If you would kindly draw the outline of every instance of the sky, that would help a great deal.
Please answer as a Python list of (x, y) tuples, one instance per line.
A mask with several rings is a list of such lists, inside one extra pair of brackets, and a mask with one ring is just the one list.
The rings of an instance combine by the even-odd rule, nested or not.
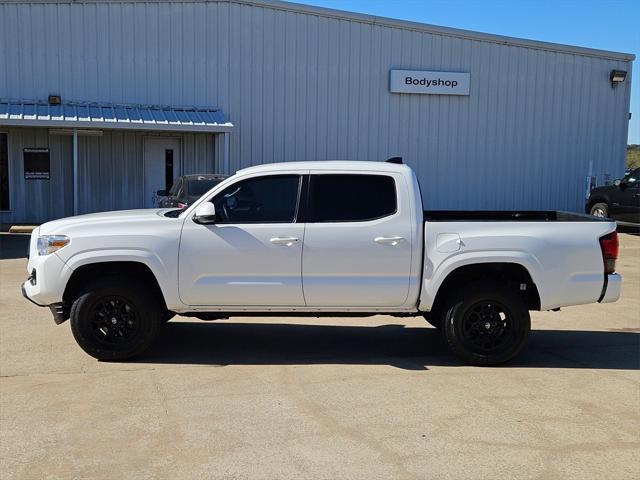
[(640, 144), (640, 69), (637, 64), (640, 60), (640, 1), (636, 0), (431, 0), (291, 0), (300, 3), (443, 26), (517, 37), (635, 54), (637, 58), (634, 62), (631, 103), (632, 117), (629, 126), (628, 143)]

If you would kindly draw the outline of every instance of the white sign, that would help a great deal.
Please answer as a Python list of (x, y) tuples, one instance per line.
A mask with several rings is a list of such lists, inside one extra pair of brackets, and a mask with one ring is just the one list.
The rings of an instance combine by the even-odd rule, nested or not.
[(444, 72), (423, 71), (405, 70), (391, 70), (390, 81), (390, 92), (397, 93), (429, 94), (446, 95), (469, 95), (470, 73)]

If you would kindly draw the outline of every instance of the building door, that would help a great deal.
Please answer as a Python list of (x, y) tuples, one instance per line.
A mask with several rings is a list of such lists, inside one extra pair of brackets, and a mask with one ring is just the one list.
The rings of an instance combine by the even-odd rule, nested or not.
[(170, 190), (176, 177), (179, 175), (181, 163), (181, 142), (180, 138), (174, 137), (145, 137), (144, 142), (144, 189), (143, 208), (154, 208), (158, 206), (159, 200), (157, 193), (158, 190)]

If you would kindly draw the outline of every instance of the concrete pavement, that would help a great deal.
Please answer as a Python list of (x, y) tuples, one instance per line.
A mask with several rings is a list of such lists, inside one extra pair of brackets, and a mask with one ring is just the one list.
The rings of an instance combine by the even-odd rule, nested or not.
[(420, 319), (397, 319), (392, 317), (311, 319), (239, 318), (210, 323), (178, 318), (168, 324), (153, 351), (134, 363), (100, 363), (85, 355), (73, 341), (68, 322), (55, 327), (48, 310), (36, 307), (20, 297), (19, 284), (26, 277), (25, 258), (0, 259), (0, 478), (178, 479), (182, 478), (277, 479), (397, 478), (490, 479), (497, 478), (640, 479), (640, 236), (622, 235), (619, 269), (624, 276), (623, 298), (616, 304), (583, 306), (533, 314), (533, 331), (528, 348), (515, 362), (497, 369), (463, 366), (444, 346), (437, 332)]

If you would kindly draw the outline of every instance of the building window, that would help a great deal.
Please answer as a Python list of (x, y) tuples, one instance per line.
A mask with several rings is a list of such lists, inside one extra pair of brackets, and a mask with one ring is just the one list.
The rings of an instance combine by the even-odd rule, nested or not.
[(173, 174), (174, 176), (174, 153), (173, 149), (165, 149), (165, 190), (168, 191), (170, 190), (173, 184), (174, 179)]
[(0, 210), (10, 210), (9, 191), (9, 176), (8, 153), (8, 148), (7, 133), (0, 133)]

